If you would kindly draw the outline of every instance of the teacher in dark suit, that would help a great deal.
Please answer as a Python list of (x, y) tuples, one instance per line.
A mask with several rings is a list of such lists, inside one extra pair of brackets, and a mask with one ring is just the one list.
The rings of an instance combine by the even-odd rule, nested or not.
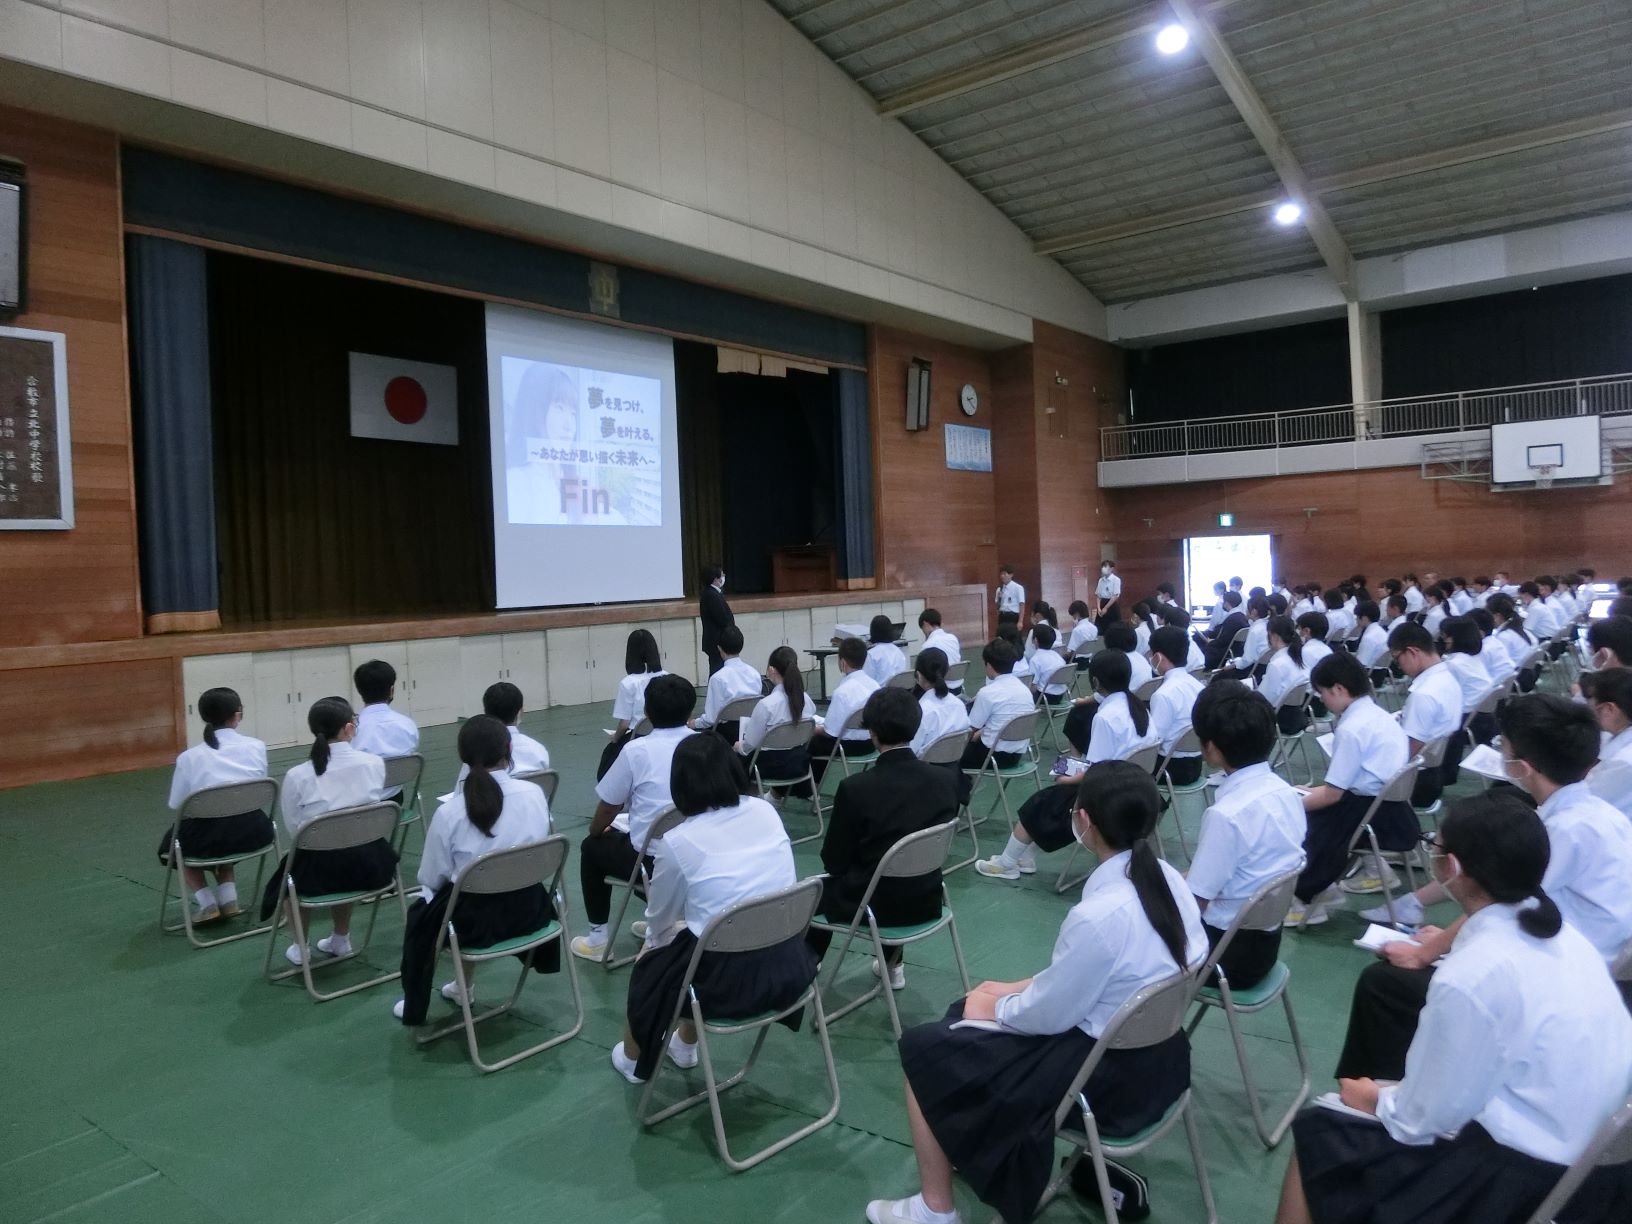
[(735, 624), (734, 617), (723, 595), (725, 572), (719, 564), (711, 564), (704, 567), (702, 572), (703, 588), (700, 595), (701, 643), (702, 649), (709, 661), (709, 674), (713, 675), (724, 665), (719, 649), (719, 639), (722, 629)]

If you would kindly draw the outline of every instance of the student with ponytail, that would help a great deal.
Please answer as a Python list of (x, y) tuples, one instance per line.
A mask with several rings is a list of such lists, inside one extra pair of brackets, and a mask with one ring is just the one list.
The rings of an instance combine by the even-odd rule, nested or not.
[[(204, 723), (203, 742), (187, 749), (177, 757), (168, 802), (171, 811), (179, 811), (188, 797), (200, 789), (263, 778), (268, 774), (266, 745), (260, 740), (238, 733), (244, 710), (238, 694), (229, 688), (213, 688), (200, 695), (197, 709)], [(269, 814), (255, 811), (224, 818), (182, 821), (178, 830), (174, 822), (161, 839), (157, 855), (166, 864), (179, 840), (183, 856), (208, 859), (253, 852), (273, 842), (274, 832)], [(194, 905), (191, 921), (194, 925), (240, 914), (233, 866), (227, 865), (210, 869), (217, 882), (212, 891), (202, 870), (184, 866), (180, 870)]]
[[(751, 715), (742, 725), (741, 738), (736, 746), (739, 753), (748, 757), (762, 744), (768, 732), (776, 726), (801, 721), (813, 721), (816, 713), (815, 703), (805, 690), (803, 675), (798, 666), (798, 655), (792, 647), (780, 646), (770, 653), (765, 675), (772, 685), (771, 691), (761, 699)], [(796, 777), (805, 772), (809, 762), (808, 748), (801, 747), (762, 752), (758, 763), (761, 774), (773, 777)], [(808, 797), (811, 790), (806, 782), (793, 792), (800, 797)]]
[[(1522, 666), (1538, 642), (1526, 628), (1512, 596), (1504, 593), (1490, 595), (1485, 606), (1492, 616), (1495, 626), (1490, 641), (1506, 649), (1516, 668)], [(1533, 690), (1537, 681), (1537, 668), (1533, 665), (1519, 672), (1519, 689), (1526, 693)]]
[[(953, 1004), (942, 1020), (908, 1029), (900, 1040), (910, 1122), (922, 1188), (908, 1199), (869, 1203), (866, 1218), (876, 1224), (956, 1224), (951, 1185), (954, 1171), (1006, 1221), (1031, 1219), (1053, 1166), (1053, 1113), (1114, 1013), (1133, 993), (1200, 966), (1209, 950), (1197, 906), (1179, 872), (1158, 858), (1150, 841), (1159, 812), (1159, 793), (1150, 775), (1127, 761), (1093, 765), (1078, 786), (1071, 833), (1100, 861), (1061, 928), (1049, 965), (1031, 979), (984, 983)], [(1102, 1134), (1129, 1136), (1157, 1121), (1191, 1082), (1188, 1038), (1182, 1033), (1146, 1049), (1108, 1050), (1084, 1089)], [(1143, 1180), (1113, 1164), (1111, 1179), (1129, 1209), (1143, 1204)]]
[[(925, 647), (916, 657), (914, 670), (921, 716), (919, 728), (910, 745), (914, 755), (921, 756), (927, 747), (947, 735), (970, 729), (969, 713), (961, 698), (949, 688), (946, 679), (948, 668), (947, 655), (937, 647)], [(958, 764), (946, 766), (955, 773), (959, 783), (960, 802), (966, 802), (970, 784)]]
[[(1624, 1103), (1632, 1072), (1632, 1023), (1598, 950), (1568, 922), (1547, 883), (1552, 837), (1541, 815), (1510, 794), (1494, 792), (1455, 803), (1442, 819), (1431, 855), (1431, 873), (1467, 914), (1437, 971), (1402, 1067), (1339, 1069), (1343, 1112), (1315, 1105), (1294, 1121), (1295, 1153), (1283, 1186), (1277, 1224), (1386, 1220), (1518, 1224), (1527, 1220), (1608, 1117)], [(1595, 1170), (1561, 1218), (1579, 1224), (1626, 1220), (1632, 1212), (1632, 1164)]]
[[(428, 827), (418, 872), (419, 892), (409, 908), (401, 966), (404, 997), (394, 1005), (394, 1014), (407, 1025), (423, 1024), (428, 1009), (434, 955), (439, 931), (448, 920), (447, 907), (455, 877), (470, 861), (484, 854), (540, 841), (551, 834), (551, 815), (544, 794), (536, 784), (512, 778), (512, 730), (498, 717), (483, 715), (466, 720), (458, 733), (458, 754), (467, 773), (461, 785), (439, 805)], [(451, 920), (463, 946), (485, 948), (541, 929), (556, 916), (543, 882), (520, 889), (504, 893), (464, 895)], [(540, 972), (559, 972), (560, 948), (558, 941), (532, 953), (532, 966)], [(441, 995), (452, 1003), (459, 1003), (456, 978), (441, 986)], [(467, 961), (464, 967), (465, 982), (473, 984), (476, 965)]]
[[(290, 769), (283, 781), (281, 801), (282, 822), (291, 841), (312, 818), (334, 811), (377, 802), (385, 797), (384, 758), (353, 748), (359, 720), (350, 703), (342, 697), (325, 697), (312, 704), (307, 723), (314, 737), (308, 759)], [(382, 887), (391, 880), (398, 856), (387, 840), (381, 839), (367, 845), (338, 850), (301, 851), (295, 862), (295, 883), (299, 894), (313, 896)], [(338, 905), (330, 908), (334, 934), (315, 942), (319, 952), (341, 957), (353, 951), (349, 936), (351, 905)], [(278, 902), (288, 860), (283, 861), (267, 882), (261, 905), (261, 920), (269, 918)], [(298, 965), (310, 954), (310, 948), (293, 942), (285, 952), (290, 963)], [(297, 928), (291, 914), (292, 929), (309, 931), (310, 911), (305, 912)]]
[(1283, 734), (1296, 734), (1307, 727), (1307, 713), (1301, 708), (1281, 706), (1282, 700), (1296, 685), (1307, 683), (1309, 677), (1304, 655), (1304, 640), (1290, 617), (1278, 616), (1270, 619), (1267, 629), (1269, 657), (1258, 690), (1275, 710), (1278, 727)]

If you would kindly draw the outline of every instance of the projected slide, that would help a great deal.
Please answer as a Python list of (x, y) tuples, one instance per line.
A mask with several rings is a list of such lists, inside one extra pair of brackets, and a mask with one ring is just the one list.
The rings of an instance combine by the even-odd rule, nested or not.
[(678, 467), (672, 341), (648, 333), (561, 318), (523, 309), (488, 305), (486, 315), (497, 605), (503, 608), (675, 598), (682, 594)]
[(512, 524), (578, 524), (594, 526), (660, 526), (663, 520), (662, 389), (658, 380), (622, 373), (564, 366), (525, 358), (502, 356), (508, 521)]

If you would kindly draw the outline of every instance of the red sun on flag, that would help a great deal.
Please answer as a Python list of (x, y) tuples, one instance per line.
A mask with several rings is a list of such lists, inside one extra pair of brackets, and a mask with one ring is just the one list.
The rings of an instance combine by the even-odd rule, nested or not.
[(404, 425), (415, 425), (424, 418), (428, 405), (427, 394), (418, 380), (407, 376), (398, 376), (391, 379), (384, 388), (383, 397), (385, 408), (392, 418)]
[(457, 370), (453, 366), (414, 361), (396, 357), (353, 352), (348, 355), (351, 435), (355, 437), (426, 444), (453, 445), (459, 444)]

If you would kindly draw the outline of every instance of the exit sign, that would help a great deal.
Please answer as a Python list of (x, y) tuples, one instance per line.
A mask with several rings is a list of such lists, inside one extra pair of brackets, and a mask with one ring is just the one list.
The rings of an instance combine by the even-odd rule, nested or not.
[(1222, 528), (1229, 528), (1234, 526), (1234, 517), (1232, 513), (1219, 513), (1217, 517), (1218, 526)]

